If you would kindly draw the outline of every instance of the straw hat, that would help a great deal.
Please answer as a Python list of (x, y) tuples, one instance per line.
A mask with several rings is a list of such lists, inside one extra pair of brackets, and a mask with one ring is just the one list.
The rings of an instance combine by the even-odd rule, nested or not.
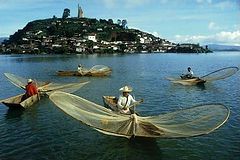
[(28, 79), (27, 82), (30, 83), (34, 81), (32, 79)]
[(121, 88), (120, 87), (119, 91), (124, 92), (132, 92), (133, 88), (132, 90), (132, 87), (128, 86), (125, 86)]

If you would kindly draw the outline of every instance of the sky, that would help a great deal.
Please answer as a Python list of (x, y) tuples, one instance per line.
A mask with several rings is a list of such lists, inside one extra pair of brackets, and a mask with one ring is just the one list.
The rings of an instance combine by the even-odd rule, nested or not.
[(150, 33), (158, 37), (177, 43), (199, 43), (200, 45), (211, 44), (240, 45), (240, 0), (0, 0), (0, 37), (7, 37), (15, 33), (18, 29), (22, 29), (28, 22), (40, 19), (52, 18), (54, 14), (58, 18), (62, 17), (63, 10), (66, 8), (70, 8), (70, 17), (77, 17), (77, 5), (79, 4), (83, 10), (85, 18), (111, 19), (115, 22), (119, 19), (126, 19), (128, 23), (128, 28), (138, 29), (142, 31)]

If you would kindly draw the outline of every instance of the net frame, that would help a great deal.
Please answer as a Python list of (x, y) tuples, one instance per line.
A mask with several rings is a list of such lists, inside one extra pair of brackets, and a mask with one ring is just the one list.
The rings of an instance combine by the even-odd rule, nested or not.
[[(234, 66), (232, 67), (228, 67), (222, 68), (218, 70), (212, 72), (201, 77), (200, 78), (206, 81), (214, 81), (222, 79), (224, 79), (233, 75), (238, 71), (239, 71), (239, 68)], [(227, 72), (222, 75), (220, 73), (220, 75), (215, 77), (213, 75), (220, 72), (221, 73), (222, 71)], [(212, 75), (213, 77), (211, 77)]]
[[(229, 108), (221, 104), (208, 104), (200, 105), (185, 109), (155, 116), (144, 117), (138, 116), (135, 114), (129, 115), (119, 114), (108, 109), (100, 105), (96, 104), (81, 97), (67, 93), (61, 92), (55, 92), (50, 95), (50, 100), (59, 108), (64, 112), (69, 115), (78, 120), (84, 124), (89, 126), (94, 129), (105, 134), (110, 135), (124, 137), (128, 138), (134, 136), (142, 137), (159, 138), (182, 138), (198, 136), (210, 133), (217, 129), (225, 123), (229, 117), (230, 113)], [(185, 117), (181, 117), (183, 112)]]

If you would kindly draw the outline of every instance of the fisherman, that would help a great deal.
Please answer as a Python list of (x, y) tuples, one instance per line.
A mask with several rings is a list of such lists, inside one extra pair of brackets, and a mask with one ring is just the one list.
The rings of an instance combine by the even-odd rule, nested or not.
[(82, 64), (79, 64), (78, 67), (78, 72), (81, 74), (83, 74), (83, 68)]
[(27, 82), (28, 83), (25, 87), (26, 91), (25, 95), (22, 97), (22, 101), (34, 95), (38, 94), (38, 90), (36, 85), (34, 84), (32, 79), (28, 79)]
[[(131, 94), (130, 96), (130, 92), (132, 92), (132, 88), (129, 86), (125, 86), (121, 88), (118, 90), (122, 92), (122, 96), (121, 94), (118, 99), (117, 105), (120, 111), (120, 113), (129, 114), (131, 114), (131, 112), (129, 108), (132, 105), (137, 102), (132, 96)], [(139, 101), (142, 102), (143, 102), (143, 100)]]
[(182, 79), (189, 79), (193, 78), (193, 70), (192, 72), (191, 67), (188, 67), (187, 70), (188, 71), (187, 74), (180, 76)]

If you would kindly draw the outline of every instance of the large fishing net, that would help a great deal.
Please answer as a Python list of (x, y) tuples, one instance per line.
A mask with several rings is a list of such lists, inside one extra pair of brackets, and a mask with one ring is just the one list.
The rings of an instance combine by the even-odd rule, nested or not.
[(130, 138), (130, 137), (135, 136), (145, 137), (176, 138), (196, 136), (209, 133), (213, 131), (223, 125), (227, 120), (229, 116), (230, 112), (228, 108), (220, 104), (208, 104), (180, 110), (169, 113), (156, 116), (142, 117), (135, 114), (129, 115), (120, 114), (112, 111), (104, 107), (72, 94), (61, 92), (55, 92), (49, 96), (50, 98), (56, 105), (59, 108), (67, 114), (87, 125), (105, 134)]
[(108, 72), (112, 70), (107, 66), (103, 65), (96, 65), (92, 67), (89, 71), (91, 73), (105, 72)]
[[(66, 83), (68, 84), (60, 83), (56, 83), (50, 82), (52, 83), (47, 82), (43, 82), (36, 80), (34, 80), (34, 84), (35, 82), (39, 90), (43, 93), (50, 94), (55, 91), (61, 91), (65, 92), (72, 93), (76, 91), (89, 82), (75, 83)], [(16, 86), (21, 88), (25, 89), (25, 87), (27, 83), (27, 79), (10, 73), (4, 73), (4, 74), (8, 79), (8, 80)]]
[(239, 69), (238, 67), (225, 67), (227, 68), (223, 68), (210, 73), (201, 77), (200, 78), (206, 81), (213, 81), (217, 80), (224, 79), (231, 76), (236, 73)]
[(110, 74), (112, 70), (108, 66), (102, 65), (97, 65), (93, 66), (93, 67), (89, 69), (84, 67), (82, 68), (81, 73), (83, 76), (105, 76)]

